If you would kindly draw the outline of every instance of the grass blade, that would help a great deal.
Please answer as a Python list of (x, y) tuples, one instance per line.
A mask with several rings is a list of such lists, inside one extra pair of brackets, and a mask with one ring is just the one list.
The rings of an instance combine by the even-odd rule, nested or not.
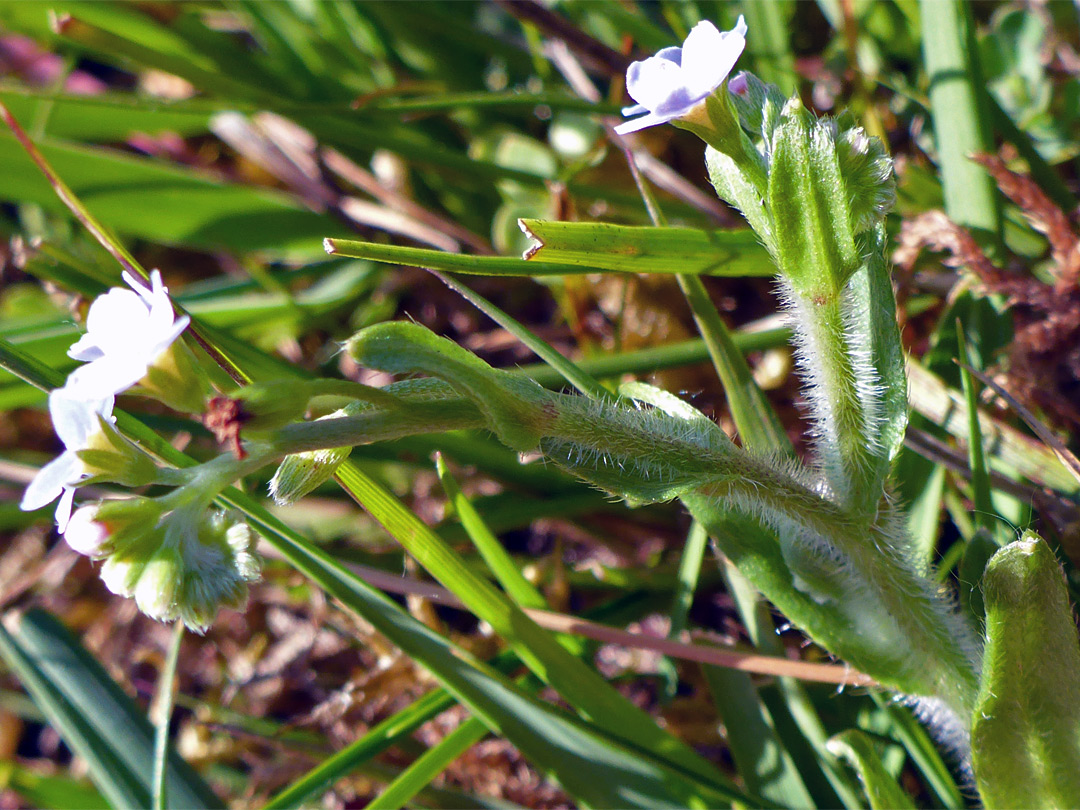
[(923, 725), (913, 716), (910, 710), (879, 693), (870, 693), (878, 708), (888, 714), (892, 723), (892, 733), (904, 747), (935, 795), (942, 808), (960, 808), (965, 806), (965, 801), (956, 782)]
[(872, 810), (914, 810), (915, 805), (911, 797), (900, 788), (896, 781), (887, 771), (868, 736), (863, 732), (856, 730), (848, 730), (833, 737), (829, 742), (829, 747), (832, 752), (847, 759), (857, 771), (862, 781)]
[(749, 789), (781, 805), (789, 807), (813, 807), (814, 803), (794, 763), (777, 732), (767, 709), (763, 704), (750, 678), (744, 673), (716, 667), (705, 667), (704, 672), (711, 694), (725, 725), (727, 741), (740, 775)]
[(988, 174), (969, 159), (971, 154), (991, 151), (989, 120), (985, 88), (979, 67), (973, 20), (967, 0), (920, 0), (923, 56), (930, 82), (929, 95), (939, 165), (941, 169), (946, 211), (953, 221), (970, 229), (984, 243), (1000, 249), (1002, 234), (1001, 205), (994, 185)]
[(540, 592), (527, 580), (483, 520), (470, 501), (465, 497), (453, 476), (449, 471), (441, 454), (437, 454), (436, 461), (438, 476), (453, 510), (490, 570), (512, 600), (520, 607), (543, 609), (548, 607), (547, 602)]
[[(149, 807), (152, 801), (154, 730), (146, 718), (102, 668), (56, 619), (43, 611), (31, 610), (21, 615), (9, 613), (5, 623), (8, 629), (0, 629), (0, 651), (38, 704), (73, 748), (90, 762), (94, 781), (111, 803), (125, 807)], [(186, 807), (223, 807), (217, 798), (187, 763), (170, 750), (167, 762), (169, 806)]]
[(671, 227), (640, 227), (598, 223), (546, 221), (521, 218), (519, 225), (526, 235), (539, 242), (524, 255), (529, 265), (537, 261), (588, 268), (589, 271), (728, 276), (746, 276), (769, 277), (775, 274), (775, 266), (753, 231), (748, 229), (732, 230), (707, 230)]
[(725, 780), (711, 765), (678, 739), (661, 731), (651, 718), (628, 701), (590, 668), (560, 645), (556, 640), (463, 563), (431, 530), (391, 494), (352, 463), (347, 461), (338, 469), (337, 478), (347, 492), (396, 538), (419, 563), (460, 598), (473, 613), (490, 624), (495, 632), (507, 640), (530, 669), (606, 733), (642, 749), (701, 780), (728, 787)]
[(398, 776), (383, 792), (366, 806), (370, 810), (396, 810), (407, 803), (422, 790), (451, 763), (488, 734), (488, 728), (476, 718), (468, 718), (436, 745), (431, 747)]
[(156, 810), (167, 810), (167, 760), (169, 736), (169, 726), (171, 721), (174, 698), (175, 678), (181, 645), (184, 635), (185, 628), (182, 622), (176, 622), (173, 635), (159, 680), (155, 706), (158, 716), (156, 723), (154, 746), (152, 807)]
[(968, 450), (973, 498), (975, 525), (993, 533), (1001, 524), (992, 505), (989, 475), (984, 454), (982, 434), (978, 416), (978, 392), (969, 367), (974, 361), (969, 351), (962, 325), (958, 318), (957, 323), (957, 336), (961, 360), (960, 365), (961, 384), (968, 411)]

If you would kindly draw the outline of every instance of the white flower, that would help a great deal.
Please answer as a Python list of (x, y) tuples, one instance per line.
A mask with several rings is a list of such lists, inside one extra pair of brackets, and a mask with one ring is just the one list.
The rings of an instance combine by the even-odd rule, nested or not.
[(88, 363), (70, 374), (67, 386), (77, 390), (86, 398), (100, 398), (115, 395), (133, 386), (145, 377), (149, 368), (169, 347), (187, 326), (190, 320), (186, 315), (177, 318), (158, 270), (152, 270), (150, 291), (126, 271), (122, 276), (132, 289), (115, 288), (100, 296), (92, 303), (87, 318), (87, 332), (67, 351), (70, 357)]
[(63, 453), (41, 469), (25, 490), (20, 508), (28, 511), (37, 509), (60, 497), (55, 519), (61, 532), (65, 531), (71, 512), (75, 488), (86, 475), (84, 466), (76, 453), (87, 447), (93, 434), (100, 429), (99, 416), (112, 421), (113, 396), (88, 400), (82, 391), (75, 391), (69, 385), (52, 391), (49, 396), (49, 410), (55, 431), (67, 448)]
[(741, 14), (734, 29), (721, 33), (711, 22), (703, 21), (693, 27), (682, 46), (665, 48), (646, 60), (634, 62), (627, 71), (627, 92), (639, 104), (622, 110), (624, 115), (648, 114), (617, 126), (615, 130), (618, 134), (626, 134), (682, 117), (711, 94), (727, 77), (744, 49), (747, 27)]
[(105, 524), (97, 520), (99, 504), (92, 504), (78, 509), (71, 515), (66, 527), (63, 531), (64, 538), (72, 549), (81, 554), (92, 557), (96, 557), (101, 553), (109, 538), (109, 529)]

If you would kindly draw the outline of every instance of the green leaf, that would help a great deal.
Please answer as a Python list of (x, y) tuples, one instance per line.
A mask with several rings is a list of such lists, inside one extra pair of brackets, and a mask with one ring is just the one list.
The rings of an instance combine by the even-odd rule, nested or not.
[[(146, 808), (152, 803), (154, 731), (147, 719), (90, 654), (74, 638), (53, 616), (38, 609), (21, 614), (8, 613), (0, 630), (0, 653), (69, 746), (88, 762), (93, 781), (112, 805), (119, 807)], [(223, 807), (212, 791), (175, 752), (170, 752), (166, 769), (169, 805), (179, 807)]]
[(771, 259), (752, 230), (708, 230), (674, 227), (640, 227), (597, 223), (546, 221), (522, 218), (518, 223), (526, 234), (540, 243), (528, 251), (525, 258), (531, 263), (537, 260), (586, 268), (588, 272), (673, 273), (693, 275), (772, 277), (776, 271)]
[[(49, 163), (104, 225), (120, 233), (158, 242), (207, 250), (226, 249), (241, 252), (263, 249), (310, 256), (326, 233), (339, 229), (329, 219), (304, 209), (279, 192), (224, 183), (184, 169), (98, 147), (80, 146), (45, 140), (39, 146)], [(0, 186), (0, 199), (21, 204), (35, 203), (54, 213), (65, 213), (67, 208), (13, 136), (0, 134), (0, 165), (4, 165), (5, 181)]]
[(800, 296), (815, 304), (835, 300), (862, 262), (856, 247), (847, 187), (842, 176), (835, 141), (835, 124), (813, 118), (795, 97), (787, 103), (774, 134), (769, 178), (768, 203), (774, 228), (776, 259), (781, 272)]
[(1020, 540), (1000, 549), (989, 562), (983, 579), (986, 614), (986, 645), (981, 686), (972, 729), (973, 758), (976, 781), (984, 804), (992, 808), (1080, 807), (1080, 645), (1062, 570), (1049, 546), (1036, 533), (1027, 531)]
[(847, 759), (857, 771), (863, 783), (872, 810), (914, 810), (915, 804), (911, 797), (904, 792), (886, 769), (870, 738), (863, 732), (856, 730), (848, 730), (832, 737), (827, 745), (832, 752)]

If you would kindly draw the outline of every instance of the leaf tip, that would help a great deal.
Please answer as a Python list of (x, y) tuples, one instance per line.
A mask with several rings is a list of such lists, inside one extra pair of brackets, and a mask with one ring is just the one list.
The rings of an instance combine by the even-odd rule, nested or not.
[(526, 237), (535, 241), (537, 243), (530, 246), (523, 252), (522, 257), (525, 261), (534, 257), (545, 245), (544, 241), (531, 229), (531, 221), (520, 217), (517, 222), (519, 228)]
[(50, 30), (57, 35), (64, 36), (73, 19), (70, 13), (63, 12), (59, 12), (50, 9), (48, 13), (48, 21)]

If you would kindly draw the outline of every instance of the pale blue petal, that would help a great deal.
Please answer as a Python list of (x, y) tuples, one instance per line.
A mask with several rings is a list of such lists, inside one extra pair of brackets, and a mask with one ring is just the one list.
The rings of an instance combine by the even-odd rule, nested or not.
[(620, 135), (624, 135), (632, 133), (648, 127), (665, 123), (672, 120), (672, 116), (666, 116), (650, 113), (642, 117), (625, 122), (615, 127), (615, 132)]

